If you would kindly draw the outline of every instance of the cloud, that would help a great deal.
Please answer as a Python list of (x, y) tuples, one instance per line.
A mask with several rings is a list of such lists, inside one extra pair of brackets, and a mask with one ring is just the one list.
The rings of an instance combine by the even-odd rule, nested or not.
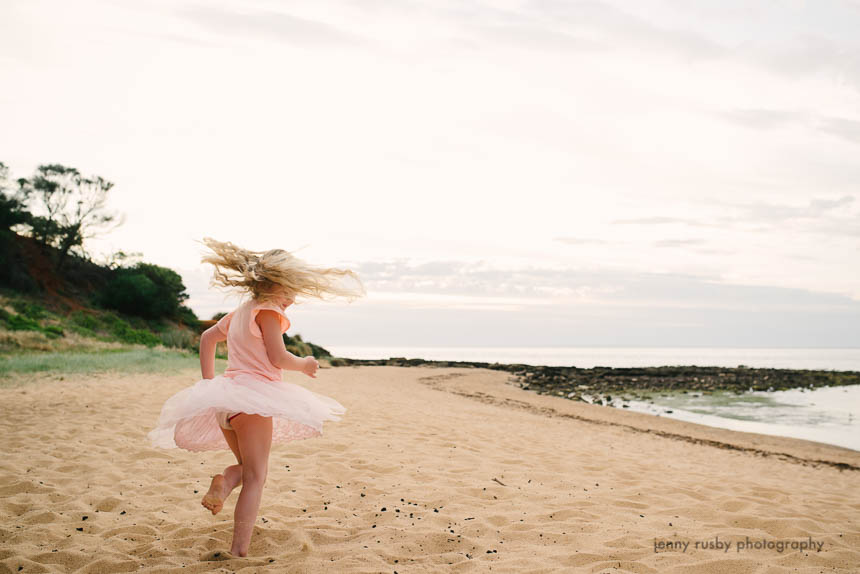
[[(831, 78), (837, 79), (856, 90), (860, 89), (860, 50), (857, 45), (852, 46), (842, 42), (837, 42), (823, 36), (806, 35), (794, 38), (790, 47), (775, 48), (755, 48), (750, 55), (757, 62), (775, 72), (788, 76), (826, 75)], [(855, 18), (855, 22), (860, 26), (860, 18)]]
[[(590, 269), (489, 267), (485, 264), (450, 260), (437, 260), (414, 264), (405, 259), (362, 262), (353, 266), (368, 288), (368, 297), (350, 304), (306, 302), (291, 309), (292, 331), (321, 344), (476, 346), (562, 346), (566, 345), (711, 346), (860, 346), (860, 303), (846, 296), (778, 286), (727, 284), (717, 276), (637, 272), (609, 269)], [(192, 294), (191, 305), (202, 317), (233, 308), (229, 301), (207, 287), (208, 273), (198, 270), (181, 273)]]
[(819, 125), (819, 130), (854, 143), (860, 144), (860, 121), (843, 118), (823, 118)]
[(606, 244), (611, 243), (607, 240), (592, 238), (561, 237), (557, 237), (552, 240), (571, 245), (587, 245)]
[(835, 347), (860, 346), (860, 311), (857, 307), (836, 311), (814, 311), (797, 308), (676, 308), (657, 305), (588, 309), (555, 306), (534, 307), (527, 310), (467, 309), (442, 306), (421, 308), (399, 307), (380, 304), (295, 310), (290, 316), (294, 333), (301, 333), (303, 338), (323, 345), (366, 346), (512, 347), (619, 346), (655, 347)]
[(497, 41), (505, 45), (514, 45), (553, 52), (566, 51), (589, 51), (600, 49), (601, 45), (591, 40), (545, 26), (531, 23), (518, 23), (514, 24), (503, 24), (480, 26), (472, 29), (484, 38)]
[(804, 124), (809, 121), (810, 115), (804, 112), (798, 111), (770, 110), (766, 109), (735, 109), (718, 112), (718, 116), (731, 122), (751, 129), (770, 130), (798, 124)]
[(363, 39), (347, 31), (323, 22), (299, 17), (280, 12), (266, 11), (246, 12), (230, 11), (207, 5), (200, 5), (179, 11), (180, 16), (210, 30), (227, 34), (264, 35), (286, 43), (319, 47), (353, 46), (364, 43)]
[[(860, 13), (855, 4), (842, 2), (795, 3), (789, 6), (777, 3), (721, 2), (665, 2), (574, 2), (567, 0), (533, 0), (524, 4), (524, 12), (542, 18), (547, 26), (562, 29), (614, 49), (657, 54), (685, 61), (720, 61), (752, 66), (772, 74), (790, 78), (818, 76), (860, 90), (860, 43), (855, 30), (860, 26)], [(780, 120), (763, 116), (756, 119), (763, 122)]]
[(827, 235), (832, 235), (853, 237), (860, 238), (860, 216), (855, 216), (852, 218), (847, 218), (835, 220), (823, 220), (815, 223), (811, 230), (816, 233)]
[(779, 223), (792, 220), (809, 219), (832, 219), (841, 214), (842, 210), (854, 203), (855, 199), (853, 195), (845, 195), (838, 198), (830, 199), (812, 198), (806, 206), (796, 206), (761, 202), (738, 204), (726, 204), (739, 213), (739, 215), (722, 219), (726, 221), (762, 223)]
[(667, 5), (664, 1), (628, 3), (619, 2), (625, 9), (639, 12), (645, 18), (682, 29), (692, 34), (699, 34), (712, 40), (712, 49), (723, 59), (752, 65), (760, 70), (787, 78), (814, 78), (860, 90), (860, 44), (856, 31), (860, 25), (860, 13), (855, 2), (842, 1), (779, 3), (765, 2), (751, 3), (744, 0), (690, 1), (672, 0)]
[(684, 218), (664, 216), (647, 216), (643, 217), (620, 219), (609, 222), (614, 225), (685, 225), (690, 227), (709, 228), (723, 228), (728, 227), (727, 221), (716, 219), (712, 221), (706, 221), (689, 218)]
[(800, 233), (807, 233), (837, 237), (847, 236), (852, 237), (860, 236), (860, 214), (849, 212), (850, 207), (855, 203), (855, 197), (851, 195), (844, 195), (837, 198), (814, 198), (809, 200), (806, 205), (791, 205), (761, 202), (737, 204), (724, 203), (734, 214), (718, 218), (724, 225), (737, 227), (753, 225), (758, 226), (757, 231), (770, 232), (775, 228), (795, 234)]
[(699, 225), (699, 223), (691, 220), (683, 219), (674, 217), (658, 216), (654, 216), (650, 217), (646, 217), (627, 219), (616, 220), (611, 222), (613, 224), (629, 224), (656, 225), (680, 223), (691, 225)]
[[(834, 198), (812, 198), (804, 205), (793, 205), (763, 202), (739, 203), (720, 200), (710, 200), (711, 205), (723, 209), (723, 214), (710, 216), (710, 221), (663, 216), (651, 216), (614, 220), (611, 224), (632, 225), (663, 225), (682, 224), (693, 227), (702, 227), (728, 229), (746, 227), (751, 225), (766, 226), (760, 230), (770, 230), (773, 225), (790, 223), (794, 225), (796, 231), (835, 235), (857, 235), (860, 224), (860, 215), (851, 215), (848, 211), (857, 199), (852, 195), (844, 195)], [(682, 240), (668, 239), (654, 243), (658, 247), (669, 247), (699, 244), (704, 240)]]
[(570, 2), (566, 0), (533, 0), (525, 4), (527, 12), (535, 15), (543, 20), (547, 26), (558, 27), (579, 32), (586, 37), (595, 37), (594, 44), (599, 44), (614, 50), (620, 45), (638, 50), (649, 49), (687, 60), (691, 58), (716, 58), (725, 53), (725, 49), (701, 35), (691, 31), (657, 26), (631, 13), (615, 8), (604, 2)]
[(163, 40), (189, 46), (200, 47), (210, 49), (219, 47), (220, 43), (210, 40), (206, 40), (188, 35), (184, 35), (169, 33), (153, 33), (146, 31), (135, 31), (140, 36)]
[[(497, 298), (516, 298), (519, 305), (532, 298), (535, 304), (545, 305), (548, 292), (562, 305), (651, 305), (657, 303), (672, 307), (722, 307), (740, 305), (746, 308), (764, 307), (831, 308), (858, 305), (846, 296), (812, 292), (800, 289), (724, 284), (717, 275), (689, 275), (674, 273), (650, 273), (605, 269), (590, 270), (542, 267), (490, 267), (486, 265), (459, 261), (441, 260), (414, 266), (404, 259), (385, 262), (366, 262), (352, 267), (359, 273), (369, 292), (373, 291), (419, 295), (435, 294), (485, 298), (485, 303)], [(665, 247), (701, 245), (704, 239), (664, 239)]]
[(821, 132), (854, 143), (860, 144), (860, 121), (848, 118), (827, 116), (801, 111), (771, 110), (764, 109), (733, 109), (716, 112), (717, 116), (734, 124), (753, 130), (771, 130), (794, 127), (800, 127)]
[[(714, 278), (677, 274), (638, 273), (610, 270), (522, 269), (470, 270), (470, 266), (448, 261), (439, 261), (424, 267), (426, 274), (418, 276), (414, 267), (402, 262), (387, 267), (409, 278), (400, 293), (389, 291), (348, 306), (309, 305), (296, 308), (291, 316), (295, 330), (308, 339), (327, 345), (470, 346), (736, 346), (860, 346), (860, 303), (845, 296), (784, 287), (723, 284)], [(376, 278), (368, 273), (364, 278), (370, 292)], [(507, 287), (501, 291), (495, 288), (503, 278), (510, 278)], [(359, 267), (365, 270), (379, 267), (375, 263)], [(411, 281), (424, 285), (418, 290)]]
[(854, 202), (855, 198), (849, 194), (836, 199), (813, 199), (810, 203), (810, 208), (815, 212), (821, 213), (849, 206)]
[(700, 239), (665, 239), (654, 242), (654, 246), (663, 248), (666, 247), (683, 247), (699, 245), (704, 244), (706, 240)]

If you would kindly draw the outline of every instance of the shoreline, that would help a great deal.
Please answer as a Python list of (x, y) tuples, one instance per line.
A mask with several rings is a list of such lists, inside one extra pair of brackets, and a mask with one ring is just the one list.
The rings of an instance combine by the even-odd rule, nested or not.
[(442, 374), (422, 377), (418, 380), (432, 388), (481, 402), (534, 413), (546, 417), (577, 421), (600, 427), (616, 427), (628, 432), (742, 453), (756, 457), (771, 458), (812, 467), (828, 467), (842, 471), (860, 471), (860, 451), (832, 444), (800, 438), (735, 430), (618, 408), (609, 408), (599, 404), (566, 400), (565, 397), (527, 393), (523, 396), (520, 388), (511, 382), (490, 374), (474, 377), (482, 381), (496, 380), (506, 384), (493, 386), (487, 384), (477, 387), (467, 370), (453, 368)]
[(612, 394), (623, 393), (631, 394), (635, 398), (646, 398), (637, 393), (698, 391), (706, 394), (716, 391), (728, 391), (740, 394), (750, 391), (769, 391), (844, 386), (860, 384), (860, 372), (823, 370), (734, 367), (684, 366), (638, 367), (598, 367), (588, 368), (460, 361), (425, 360), (418, 358), (392, 357), (388, 359), (353, 359), (333, 356), (329, 361), (333, 367), (352, 366), (383, 366), (449, 368), (478, 368), (506, 372), (514, 377), (521, 389), (532, 391), (540, 395), (552, 395), (591, 404), (609, 404)]

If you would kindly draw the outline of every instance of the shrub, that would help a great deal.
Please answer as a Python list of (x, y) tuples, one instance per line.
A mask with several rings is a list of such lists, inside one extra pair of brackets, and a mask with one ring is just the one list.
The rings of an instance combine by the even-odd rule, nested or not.
[[(22, 313), (14, 314), (10, 313), (4, 309), (0, 308), (0, 320), (5, 324), (6, 328), (12, 331), (35, 331), (43, 333), (53, 338), (64, 335), (62, 328), (56, 325), (51, 325), (43, 326), (36, 320)], [(37, 305), (23, 303), (29, 307), (22, 307), (29, 310), (38, 316), (44, 315), (44, 309)], [(21, 307), (20, 301), (13, 302), (13, 307)], [(39, 311), (32, 311), (36, 309)]]
[(131, 328), (127, 323), (116, 327), (112, 334), (123, 342), (131, 344), (142, 344), (151, 347), (158, 345), (161, 341), (156, 335), (149, 331), (140, 329)]
[(121, 268), (114, 271), (114, 276), (101, 294), (100, 302), (103, 306), (127, 314), (151, 319), (166, 318), (188, 321), (191, 325), (196, 325), (197, 317), (182, 303), (189, 298), (179, 274), (170, 269), (147, 263), (139, 263), (129, 268)]
[(320, 358), (328, 358), (332, 356), (331, 353), (324, 348), (309, 342), (307, 344), (311, 349), (315, 358), (319, 359)]
[(47, 335), (52, 338), (59, 337), (64, 335), (64, 330), (58, 325), (47, 325), (42, 327), (42, 331)]
[(20, 314), (13, 314), (8, 312), (4, 309), (0, 308), (0, 318), (6, 325), (9, 330), (18, 331), (26, 330), (37, 331), (41, 331), (41, 327), (38, 322), (30, 318)]
[(283, 337), (285, 345), (288, 351), (300, 357), (311, 355), (318, 359), (332, 356), (327, 350), (315, 344), (304, 341), (299, 333), (291, 337), (291, 336), (284, 334)]
[(197, 331), (200, 327), (200, 320), (193, 311), (189, 307), (182, 305), (179, 309), (179, 313), (178, 320), (183, 324)]
[(187, 329), (173, 328), (159, 334), (161, 343), (166, 347), (194, 350), (197, 346), (198, 338), (195, 333)]
[(145, 275), (137, 273), (122, 273), (109, 282), (102, 295), (101, 302), (105, 307), (124, 313), (155, 318), (159, 316), (161, 302), (158, 299), (158, 289), (154, 282)]
[(46, 313), (45, 308), (40, 305), (21, 300), (16, 300), (11, 303), (12, 306), (19, 314), (31, 319), (37, 320), (45, 317)]
[(97, 317), (92, 314), (79, 311), (74, 311), (69, 317), (70, 322), (74, 325), (88, 332), (83, 334), (95, 333), (100, 328), (101, 324)]
[(311, 347), (301, 340), (299, 336), (290, 337), (284, 333), (283, 338), (287, 351), (297, 356), (302, 357), (314, 354)]
[(70, 315), (70, 322), (77, 327), (77, 331), (83, 335), (94, 336), (98, 334), (107, 334), (123, 342), (131, 344), (141, 344), (152, 347), (161, 343), (161, 338), (148, 330), (135, 328), (124, 319), (113, 313), (105, 313), (99, 315), (77, 311)]

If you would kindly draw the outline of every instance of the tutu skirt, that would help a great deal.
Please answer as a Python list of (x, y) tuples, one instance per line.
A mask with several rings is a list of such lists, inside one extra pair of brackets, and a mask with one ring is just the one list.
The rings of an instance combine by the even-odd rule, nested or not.
[(180, 448), (194, 452), (225, 449), (230, 450), (215, 416), (221, 412), (256, 414), (273, 418), (273, 444), (321, 436), (324, 420), (338, 421), (346, 409), (334, 399), (313, 392), (297, 384), (281, 381), (271, 381), (249, 375), (237, 374), (230, 377), (218, 375), (211, 379), (203, 379), (171, 396), (164, 404), (156, 427), (147, 434), (153, 446), (163, 448)]

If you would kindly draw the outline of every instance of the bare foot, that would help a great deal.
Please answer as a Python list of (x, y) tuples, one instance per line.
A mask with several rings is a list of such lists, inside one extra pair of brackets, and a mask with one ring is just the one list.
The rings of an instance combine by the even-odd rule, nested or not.
[(223, 507), (224, 502), (230, 493), (225, 477), (221, 474), (218, 474), (213, 477), (209, 490), (204, 496), (201, 502), (202, 506), (208, 509), (215, 515), (220, 512)]

